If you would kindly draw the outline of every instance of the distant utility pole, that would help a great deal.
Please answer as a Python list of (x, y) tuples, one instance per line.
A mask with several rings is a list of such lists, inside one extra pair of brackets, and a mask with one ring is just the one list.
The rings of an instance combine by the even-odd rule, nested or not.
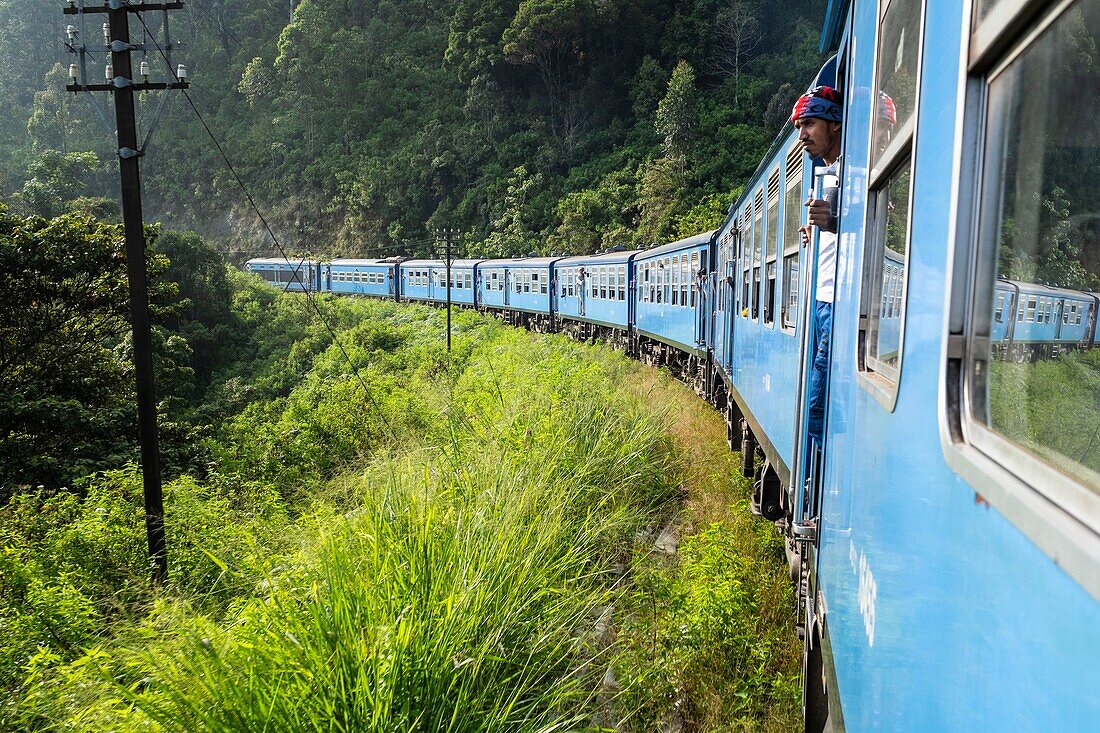
[[(66, 27), (67, 47), (77, 58), (77, 63), (70, 63), (68, 92), (107, 92), (113, 94), (120, 166), (121, 192), (129, 291), (147, 534), (153, 584), (162, 585), (167, 576), (167, 553), (159, 459), (152, 349), (139, 169), (139, 159), (164, 108), (163, 99), (143, 142), (139, 146), (134, 91), (186, 89), (187, 70), (182, 64), (173, 70), (171, 63), (172, 44), (168, 30), (168, 11), (183, 8), (183, 2), (141, 2), (130, 0), (67, 0), (63, 12), (77, 22)], [(153, 27), (163, 28), (165, 41), (162, 47), (148, 37), (149, 30), (140, 13), (160, 11), (164, 18)], [(149, 50), (162, 57), (168, 69), (168, 80), (149, 83), (150, 67), (147, 57)], [(106, 15), (108, 21), (101, 24), (103, 44), (90, 44), (86, 30), (88, 16)], [(104, 83), (88, 83), (88, 64), (98, 64), (97, 53), (103, 53)], [(145, 30), (145, 43), (131, 44), (129, 21), (131, 12)], [(143, 53), (139, 68), (140, 80), (134, 78), (131, 54), (134, 50)], [(91, 102), (105, 123), (108, 119), (93, 97)]]
[(447, 295), (446, 300), (447, 305), (446, 320), (447, 325), (446, 330), (447, 352), (450, 353), (451, 347), (452, 319), (451, 321), (452, 306), (451, 291), (452, 279), (451, 275), (452, 269), (452, 253), (451, 244), (453, 238), (458, 239), (461, 235), (461, 230), (444, 229), (437, 232), (437, 241), (443, 240), (445, 244), (445, 255), (447, 284), (446, 291)]

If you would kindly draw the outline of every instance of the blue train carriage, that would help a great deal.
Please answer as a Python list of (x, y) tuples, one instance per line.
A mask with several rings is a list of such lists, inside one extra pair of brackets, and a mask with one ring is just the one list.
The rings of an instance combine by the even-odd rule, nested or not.
[(509, 323), (539, 332), (550, 332), (553, 326), (553, 312), (552, 308), (554, 265), (560, 258), (542, 257), (485, 260), (479, 263), (477, 281), (478, 305), (480, 309), (498, 313)]
[(791, 513), (790, 491), (795, 464), (799, 378), (809, 336), (802, 325), (814, 293), (812, 281), (801, 274), (814, 265), (806, 262), (798, 227), (805, 223), (804, 203), (813, 181), (810, 159), (805, 155), (792, 125), (787, 123), (715, 236), (711, 349), (717, 379), (712, 379), (712, 402), (725, 411), (730, 445), (742, 451), (742, 473), (754, 479), (753, 511), (775, 521)]
[[(1093, 296), (1082, 291), (1100, 275), (1087, 247), (1061, 250), (1072, 267), (1048, 268), (1056, 235), (1100, 209), (1094, 179), (1100, 164), (1099, 68), (1095, 40), (1100, 34), (1100, 4), (1093, 0), (1050, 2), (1007, 0), (958, 4), (900, 0), (881, 3), (839, 0), (829, 4), (821, 45), (838, 53), (838, 85), (845, 93), (837, 279), (825, 433), (818, 469), (795, 483), (789, 536), (796, 538), (806, 644), (805, 705), (809, 731), (1092, 731), (1100, 716), (1100, 458), (1096, 445), (1100, 371), (1092, 349), (1018, 364), (998, 358), (993, 343), (1011, 324), (996, 322), (997, 297), (1014, 298), (1009, 314), (1035, 297), (1036, 331), (1041, 296), (1054, 300), (1050, 328), (1058, 301), (1082, 307), (1082, 328), (1094, 339), (1087, 313)], [(1023, 262), (1052, 287), (1002, 280), (1001, 264)], [(891, 120), (878, 111), (885, 95), (897, 111)], [(892, 261), (901, 265), (897, 280), (885, 276)], [(1080, 241), (1095, 241), (1096, 231), (1085, 231)]]
[(385, 259), (335, 259), (326, 266), (327, 289), (334, 293), (362, 295), (379, 298), (399, 299), (400, 294), (398, 267), (401, 261), (399, 257)]
[(991, 337), (994, 352), (999, 358), (1020, 362), (1053, 357), (1071, 350), (1090, 348), (1094, 345), (1098, 299), (1096, 294), (1001, 278), (996, 283)]
[[(426, 302), (438, 305), (445, 305), (448, 298), (447, 266), (443, 261), (436, 260), (414, 259), (402, 262), (399, 266), (401, 297), (412, 302)], [(452, 304), (474, 306), (476, 301), (475, 280), (478, 260), (453, 260), (451, 268), (451, 284), (450, 297)]]
[(633, 353), (641, 360), (656, 366), (667, 366), (681, 375), (702, 395), (704, 389), (707, 364), (707, 328), (709, 312), (706, 283), (710, 266), (710, 247), (715, 232), (711, 231), (637, 253), (633, 261), (633, 302), (634, 306)]
[(306, 259), (265, 258), (253, 258), (246, 263), (245, 269), (260, 276), (265, 281), (282, 290), (296, 292), (316, 292), (326, 289), (327, 281), (323, 275), (324, 265), (321, 261)]
[(630, 350), (634, 300), (631, 296), (631, 284), (634, 280), (633, 260), (639, 251), (631, 250), (565, 258), (554, 263), (556, 302), (555, 311), (562, 330), (579, 339), (599, 338), (626, 351)]

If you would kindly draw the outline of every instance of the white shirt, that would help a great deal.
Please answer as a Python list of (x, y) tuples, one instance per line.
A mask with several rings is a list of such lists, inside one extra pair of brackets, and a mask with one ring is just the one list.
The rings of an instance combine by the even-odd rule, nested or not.
[(837, 255), (837, 234), (823, 231), (819, 233), (816, 287), (816, 300), (830, 303), (834, 302), (834, 290)]
[[(831, 232), (819, 231), (818, 238), (818, 253), (816, 279), (816, 301), (832, 303), (834, 299), (834, 290), (837, 260), (837, 235)], [(839, 186), (839, 159), (826, 169), (823, 179), (823, 187)]]

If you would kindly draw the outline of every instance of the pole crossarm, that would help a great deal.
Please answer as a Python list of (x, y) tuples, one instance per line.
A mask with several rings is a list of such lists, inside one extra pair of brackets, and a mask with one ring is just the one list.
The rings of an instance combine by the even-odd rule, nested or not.
[(121, 77), (115, 77), (114, 83), (90, 84), (85, 85), (77, 84), (66, 85), (66, 90), (72, 92), (83, 92), (113, 91), (125, 87), (135, 91), (168, 90), (186, 89), (190, 87), (189, 82), (174, 82), (170, 83), (160, 82), (144, 82), (136, 83)]
[(62, 12), (66, 15), (77, 15), (83, 13), (108, 13), (114, 10), (125, 10), (129, 12), (161, 11), (180, 9), (184, 8), (184, 3), (180, 1), (172, 2), (127, 2), (123, 0), (111, 0), (106, 4), (99, 6), (86, 6), (82, 8), (70, 5), (64, 7)]

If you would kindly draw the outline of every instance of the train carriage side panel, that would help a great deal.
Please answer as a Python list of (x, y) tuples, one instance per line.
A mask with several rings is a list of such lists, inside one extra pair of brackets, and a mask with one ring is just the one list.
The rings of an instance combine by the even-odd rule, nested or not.
[(633, 261), (635, 287), (631, 288), (635, 330), (638, 335), (655, 339), (686, 352), (699, 352), (705, 348), (697, 310), (700, 306), (698, 274), (706, 269), (709, 244), (714, 232), (708, 232), (639, 253)]
[(812, 283), (804, 283), (806, 250), (801, 247), (798, 228), (804, 220), (803, 204), (811, 184), (810, 167), (792, 127), (786, 127), (716, 235), (718, 269), (715, 323), (716, 354), (735, 400), (776, 471), (785, 482), (789, 477), (793, 460), (797, 392), (792, 387), (798, 379), (803, 299), (813, 294)]
[[(972, 453), (970, 427), (960, 436), (945, 418), (962, 403), (947, 400), (944, 384), (958, 344), (948, 333), (954, 243), (967, 263), (969, 212), (955, 210), (977, 165), (964, 165), (987, 148), (964, 146), (962, 133), (1005, 108), (959, 104), (980, 90), (986, 77), (967, 79), (971, 22), (955, 3), (891, 3), (884, 16), (875, 3), (851, 4), (852, 51), (847, 103), (832, 360), (812, 608), (825, 618), (836, 676), (830, 693), (848, 731), (1091, 730), (1100, 712), (1099, 604), (1083, 579), (1098, 566), (1096, 554), (1052, 554), (1040, 545), (1078, 536), (1072, 520), (1050, 535), (1032, 534), (1031, 524), (1039, 520), (1024, 492), (1003, 500), (1009, 480), (959, 472)], [(1073, 36), (1021, 32), (1021, 25), (1088, 5), (1080, 0), (1019, 17), (1005, 43), (982, 54), (982, 65), (1007, 79), (1034, 56), (1014, 54), (1013, 43), (1053, 52), (1052, 44)], [(903, 244), (898, 342), (875, 340), (875, 312), (864, 305), (882, 302), (884, 242)], [(897, 124), (880, 145), (872, 132), (881, 88), (889, 90), (897, 107)], [(1056, 110), (1058, 101), (1046, 99), (1050, 76), (1081, 71), (1076, 65), (1052, 63), (1040, 86), (1029, 90), (1024, 104)], [(960, 310), (967, 319), (992, 318), (996, 279), (983, 290), (990, 311)], [(1058, 294), (1027, 287), (1038, 301)], [(882, 46), (882, 73), (876, 78), (876, 47)], [(1028, 156), (1045, 141), (1028, 139)], [(1000, 23), (1015, 10), (988, 19)]]
[(629, 328), (628, 279), (635, 250), (597, 255), (563, 258), (556, 263), (555, 267), (559, 280), (557, 317), (564, 319), (612, 328), (625, 333)]

